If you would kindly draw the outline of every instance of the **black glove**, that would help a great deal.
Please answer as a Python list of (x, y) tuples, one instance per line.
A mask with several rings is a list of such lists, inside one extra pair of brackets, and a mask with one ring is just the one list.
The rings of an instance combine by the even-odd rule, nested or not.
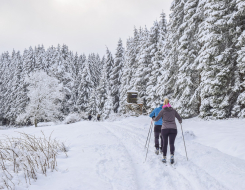
[(182, 121), (179, 121), (180, 124), (182, 124)]
[(154, 121), (155, 116), (153, 116), (152, 118)]

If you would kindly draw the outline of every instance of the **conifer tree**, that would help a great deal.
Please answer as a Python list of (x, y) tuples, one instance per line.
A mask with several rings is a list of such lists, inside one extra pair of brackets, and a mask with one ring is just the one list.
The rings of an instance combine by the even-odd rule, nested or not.
[(78, 90), (78, 96), (77, 105), (79, 109), (79, 111), (87, 112), (88, 110), (88, 105), (91, 92), (92, 91), (94, 86), (93, 83), (90, 71), (90, 66), (88, 61), (86, 61), (84, 67), (82, 74), (82, 76), (80, 84)]
[(91, 93), (90, 94), (88, 106), (88, 113), (92, 115), (96, 115), (97, 113), (97, 103), (96, 98), (97, 100), (96, 93), (95, 89), (92, 89)]
[(15, 124), (15, 121), (18, 115), (25, 111), (24, 110), (29, 101), (28, 101), (26, 85), (22, 71), (22, 66), (23, 66), (21, 57), (20, 52), (19, 52), (12, 54), (12, 61), (14, 65), (12, 72), (13, 74), (11, 89), (9, 89), (9, 95), (11, 98), (11, 102), (9, 102), (10, 109), (8, 110), (10, 111), (6, 111), (5, 110), (6, 114), (5, 116), (10, 120), (10, 124)]
[(148, 45), (149, 47), (148, 40), (149, 32), (145, 26), (145, 28), (144, 32), (143, 30), (139, 39), (139, 45), (140, 47), (135, 60), (135, 64), (132, 66), (136, 68), (135, 69), (132, 81), (133, 85), (130, 89), (130, 90), (133, 89), (138, 91), (139, 95), (140, 98), (144, 100), (145, 103), (146, 99), (146, 84), (149, 77), (149, 70), (148, 65), (150, 61), (149, 52)]
[(106, 50), (106, 55), (105, 62), (107, 74), (107, 79), (109, 80), (109, 84), (112, 84), (110, 80), (110, 76), (112, 72), (112, 69), (114, 68), (112, 68), (114, 64), (114, 60), (112, 55), (108, 48)]
[(236, 0), (232, 1), (231, 5), (235, 4), (234, 9), (234, 11), (230, 13), (230, 18), (228, 22), (230, 28), (229, 32), (233, 37), (232, 41), (235, 45), (234, 49), (233, 58), (236, 58), (236, 65), (234, 75), (233, 74), (234, 80), (234, 87), (232, 88), (233, 92), (234, 92), (232, 97), (231, 106), (233, 106), (231, 113), (232, 117), (245, 117), (245, 73), (245, 60), (245, 31), (244, 33), (245, 25), (245, 2), (242, 0)]
[[(176, 64), (178, 60), (178, 56), (179, 52), (178, 53), (179, 39), (181, 38), (180, 31), (180, 26), (182, 25), (184, 16), (184, 9), (185, 1), (187, 0), (174, 0), (171, 6), (171, 13), (169, 16), (169, 22), (167, 26), (167, 31), (166, 41), (164, 46), (164, 50), (163, 54), (166, 56), (161, 65), (161, 74), (158, 79), (159, 83), (156, 86), (156, 91), (158, 95), (158, 97), (162, 98), (167, 97), (172, 100), (174, 99), (172, 99), (174, 92), (173, 86), (175, 85), (178, 68), (178, 65)], [(174, 104), (173, 100), (171, 103)]]
[(113, 98), (113, 110), (116, 114), (118, 112), (119, 102), (119, 94), (120, 80), (122, 69), (124, 58), (124, 49), (122, 44), (122, 40), (120, 39), (119, 39), (114, 60), (114, 65), (113, 63), (112, 71), (110, 76), (111, 86), (111, 95)]
[(195, 62), (199, 48), (197, 41), (197, 35), (199, 27), (200, 22), (198, 18), (202, 12), (197, 12), (198, 4), (199, 0), (187, 0), (184, 7), (184, 12), (185, 14), (183, 19), (183, 23), (180, 28), (181, 37), (179, 40), (179, 44), (177, 48), (178, 54), (178, 59), (177, 61), (178, 69), (175, 85), (173, 86), (174, 92), (173, 96), (175, 104), (175, 107), (181, 115), (181, 116), (185, 118), (194, 116), (198, 114), (199, 98), (196, 92), (199, 84), (199, 73), (196, 67)]
[(161, 61), (161, 57), (159, 57), (158, 53), (162, 51), (158, 49), (159, 40), (160, 36), (160, 31), (158, 22), (155, 21), (153, 26), (150, 31), (148, 41), (148, 47), (149, 59), (150, 61), (147, 66), (148, 70), (148, 80), (146, 86), (146, 93), (147, 97), (146, 98), (147, 102), (147, 106), (151, 108), (152, 109), (156, 108), (159, 104), (159, 100), (156, 89), (157, 81), (157, 79), (160, 74)]
[[(107, 70), (106, 64), (103, 64), (103, 68), (101, 72), (101, 76), (99, 82), (99, 84), (96, 90), (97, 96), (96, 101), (97, 99), (96, 103), (97, 107), (97, 113), (101, 114), (103, 111), (103, 107), (104, 109), (105, 102), (107, 98), (107, 89), (110, 90), (106, 87), (108, 87)], [(102, 59), (102, 63), (104, 60), (105, 59)]]
[(208, 0), (204, 7), (204, 14), (206, 18), (204, 22), (204, 28), (202, 36), (199, 40), (203, 45), (199, 53), (199, 67), (202, 67), (202, 71), (200, 74), (201, 79), (200, 88), (201, 105), (200, 110), (200, 116), (203, 117), (217, 118), (220, 119), (228, 117), (230, 114), (230, 98), (232, 90), (231, 77), (232, 79), (234, 64), (234, 60), (232, 57), (233, 52), (232, 47), (231, 49), (232, 44), (230, 40), (231, 38), (225, 24), (228, 20), (228, 17), (226, 17), (230, 11), (229, 3), (232, 1), (218, 1)]
[(125, 107), (127, 103), (127, 92), (130, 88), (130, 84), (131, 78), (130, 79), (131, 69), (131, 64), (130, 60), (133, 41), (132, 37), (131, 39), (130, 37), (127, 41), (126, 45), (126, 49), (125, 53), (123, 69), (122, 70), (122, 74), (120, 83), (121, 83), (119, 90), (119, 112), (122, 113), (126, 113), (126, 107)]
[(5, 77), (4, 83), (5, 87), (4, 99), (4, 103), (3, 105), (4, 109), (5, 117), (8, 118), (8, 122), (9, 121), (11, 125), (12, 123), (14, 118), (13, 117), (13, 113), (11, 109), (12, 108), (16, 107), (15, 106), (13, 103), (13, 96), (12, 92), (13, 88), (13, 83), (14, 73), (16, 69), (15, 64), (15, 63), (17, 56), (15, 50), (13, 50), (12, 55), (13, 56), (9, 56), (7, 62), (5, 62), (5, 64), (7, 63), (6, 67), (7, 69), (5, 72), (5, 74), (8, 74)]
[[(106, 54), (106, 55), (104, 67), (103, 71), (106, 76), (106, 83), (103, 82), (105, 81), (100, 81), (102, 82), (101, 85), (103, 85), (107, 83), (106, 90), (105, 99), (101, 102), (100, 106), (101, 105), (103, 104), (103, 108), (102, 111), (104, 115), (102, 117), (106, 118), (109, 116), (107, 115), (111, 113), (111, 109), (113, 112), (113, 98), (115, 98), (111, 96), (111, 94), (113, 82), (110, 77), (111, 77), (114, 63), (114, 60), (111, 53), (107, 47)], [(100, 92), (102, 92), (101, 90)], [(106, 105), (106, 109), (105, 107)], [(106, 115), (105, 113), (106, 111)]]
[[(9, 53), (10, 52), (6, 52), (2, 54), (1, 57), (0, 78), (0, 112), (2, 120), (3, 120), (7, 121), (6, 114), (6, 106), (5, 108), (7, 101), (7, 95), (8, 85), (10, 85), (11, 84), (9, 76), (11, 71), (11, 68), (9, 68), (11, 60)], [(9, 125), (9, 122), (8, 123)]]
[(112, 112), (113, 114), (113, 97), (111, 96), (109, 86), (107, 86), (106, 92), (106, 96), (107, 98), (104, 105), (103, 110), (102, 117), (103, 119), (107, 119)]
[(241, 46), (241, 48), (238, 52), (238, 56), (237, 60), (238, 64), (237, 63), (238, 72), (240, 80), (238, 84), (239, 94), (237, 101), (233, 109), (233, 115), (236, 116), (241, 117), (245, 117), (245, 33), (243, 30), (243, 32), (239, 38), (238, 40), (237, 46)]
[(139, 32), (135, 27), (134, 29), (134, 37), (129, 40), (128, 43), (128, 48), (125, 53), (125, 61), (128, 66), (129, 71), (128, 76), (129, 84), (128, 88), (131, 89), (138, 90), (136, 85), (137, 77), (135, 74), (137, 72), (137, 68), (139, 64), (137, 58), (136, 60), (138, 53), (139, 55), (140, 47), (141, 36)]
[(39, 44), (37, 48), (36, 46), (34, 50), (35, 61), (34, 70), (45, 70), (45, 66), (43, 62), (44, 61), (43, 57), (44, 59), (45, 50), (43, 45), (40, 46)]

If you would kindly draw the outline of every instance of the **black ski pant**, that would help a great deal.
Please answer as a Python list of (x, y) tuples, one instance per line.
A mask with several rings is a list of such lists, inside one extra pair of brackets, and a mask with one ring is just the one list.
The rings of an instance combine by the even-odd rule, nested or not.
[[(162, 141), (161, 131), (161, 127), (163, 126), (159, 125), (155, 125), (154, 127), (154, 131), (155, 143), (155, 147), (158, 148), (160, 148), (158, 147), (162, 148), (163, 140)], [(160, 145), (159, 142), (159, 136), (161, 139), (161, 147), (159, 145)]]
[(174, 154), (175, 148), (174, 144), (176, 136), (177, 136), (177, 129), (163, 129), (162, 128), (161, 133), (163, 140), (163, 145), (162, 149), (163, 153), (163, 156), (166, 156), (167, 152), (168, 140), (169, 138), (170, 149), (170, 153), (173, 154)]

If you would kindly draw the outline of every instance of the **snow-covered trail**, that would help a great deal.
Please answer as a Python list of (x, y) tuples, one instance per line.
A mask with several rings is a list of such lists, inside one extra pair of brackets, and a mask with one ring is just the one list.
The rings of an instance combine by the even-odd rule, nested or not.
[[(37, 135), (40, 135), (40, 129), (47, 135), (53, 131), (53, 137), (65, 142), (69, 147), (68, 158), (60, 154), (58, 160), (58, 171), (51, 173), (46, 177), (41, 175), (38, 176), (38, 180), (27, 188), (33, 190), (49, 189), (56, 190), (95, 190), (99, 189), (106, 190), (153, 190), (157, 189), (176, 190), (220, 190), (233, 189), (240, 190), (245, 189), (245, 160), (241, 154), (242, 159), (231, 155), (230, 149), (226, 152), (219, 142), (227, 135), (227, 140), (232, 135), (238, 135), (229, 130), (229, 126), (235, 123), (237, 128), (240, 129), (240, 133), (232, 143), (223, 142), (224, 146), (228, 144), (232, 147), (238, 147), (238, 151), (245, 147), (244, 143), (237, 144), (239, 139), (243, 140), (243, 135), (245, 130), (242, 124), (245, 120), (228, 120), (222, 125), (223, 129), (214, 131), (219, 135), (215, 140), (219, 145), (215, 146), (213, 140), (213, 134), (209, 136), (210, 127), (205, 127), (210, 124), (211, 128), (217, 126), (221, 121), (211, 124), (207, 121), (191, 120), (184, 120), (183, 125), (185, 131), (191, 129), (197, 137), (186, 136), (186, 142), (189, 160), (186, 160), (184, 148), (180, 129), (178, 129), (178, 135), (176, 141), (176, 150), (175, 157), (177, 160), (176, 170), (169, 165), (165, 166), (161, 161), (162, 156), (154, 153), (153, 133), (152, 135), (147, 159), (144, 163), (146, 151), (144, 147), (150, 124), (150, 118), (142, 116), (138, 118), (128, 118), (120, 121), (108, 122), (93, 122), (83, 121), (78, 123), (67, 125), (61, 125), (37, 128), (29, 127), (18, 129), (0, 130), (0, 135), (4, 134), (10, 136), (19, 135), (13, 131), (19, 131)], [(20, 184), (16, 189), (26, 189), (24, 184)], [(210, 140), (204, 141), (204, 136)], [(220, 133), (225, 130), (225, 135)]]
[(245, 161), (226, 155), (213, 148), (194, 142), (186, 141), (190, 158), (188, 162), (186, 160), (183, 143), (179, 133), (176, 143), (176, 158), (179, 160), (175, 170), (169, 166), (167, 167), (160, 162), (162, 155), (158, 156), (154, 154), (153, 144), (153, 140), (152, 138), (151, 149), (148, 156), (148, 160), (144, 164), (145, 151), (144, 147), (146, 138), (146, 131), (136, 127), (135, 124), (122, 126), (114, 124), (114, 127), (107, 127), (109, 123), (104, 126), (121, 140), (130, 153), (130, 154), (137, 169), (137, 173), (139, 180), (141, 183), (140, 189), (157, 189), (157, 187), (162, 187), (162, 189), (204, 189), (232, 189), (234, 188), (239, 189), (240, 187), (245, 188), (244, 184), (245, 174)]

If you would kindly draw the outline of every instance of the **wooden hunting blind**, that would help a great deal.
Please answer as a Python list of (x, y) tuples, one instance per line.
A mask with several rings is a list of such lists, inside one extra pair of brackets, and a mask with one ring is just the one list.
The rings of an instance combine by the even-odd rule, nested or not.
[(138, 92), (136, 91), (128, 91), (127, 94), (127, 102), (129, 103), (133, 103), (137, 104)]
[(132, 111), (136, 114), (134, 115), (140, 115), (144, 113), (143, 110), (143, 100), (139, 97), (138, 92), (139, 91), (132, 90), (127, 92), (127, 101), (126, 108), (127, 106), (127, 111)]

